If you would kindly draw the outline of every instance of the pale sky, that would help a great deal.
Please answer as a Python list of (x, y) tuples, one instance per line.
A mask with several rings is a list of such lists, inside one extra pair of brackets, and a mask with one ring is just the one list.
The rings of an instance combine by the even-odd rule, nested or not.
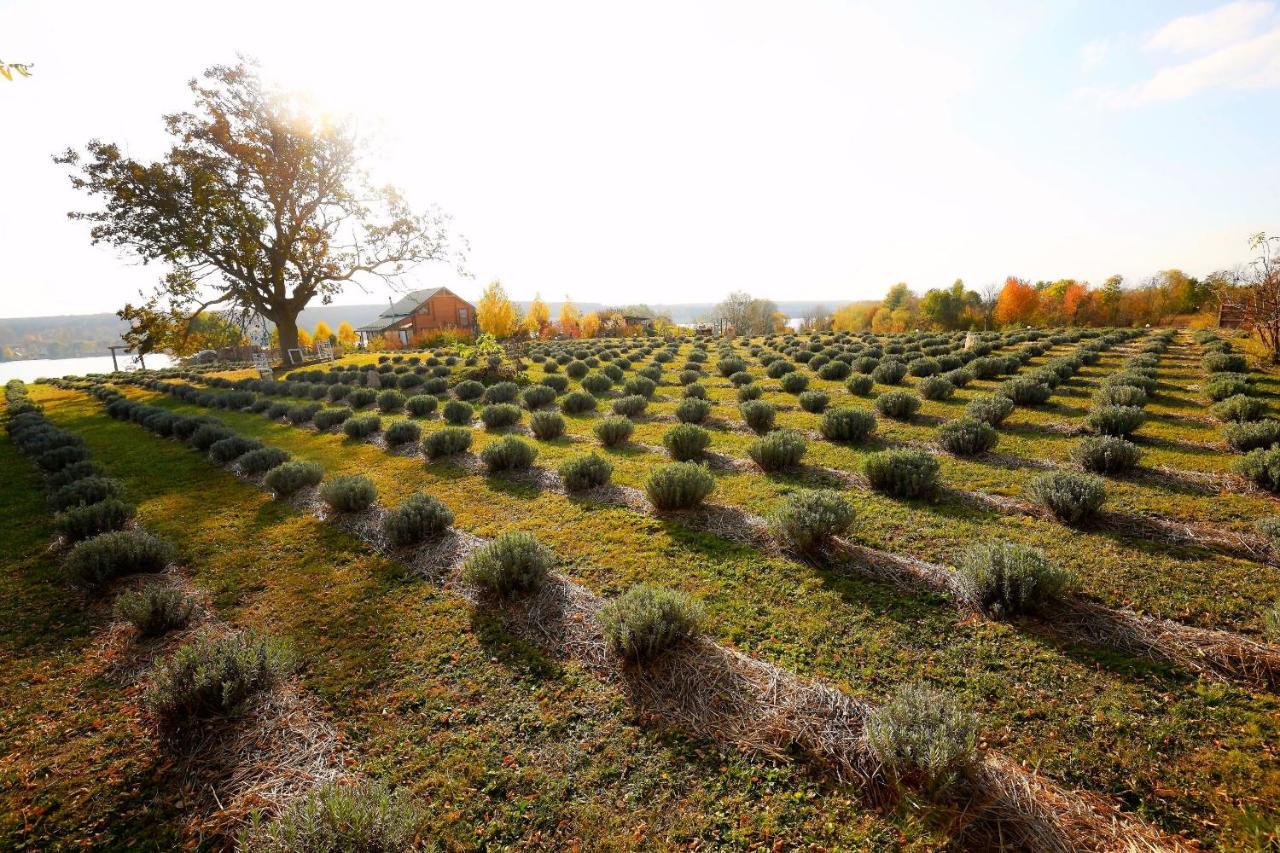
[[(0, 82), (0, 316), (113, 311), (161, 273), (88, 242), (86, 225), (66, 220), (65, 211), (83, 205), (50, 155), (95, 137), (121, 142), (137, 157), (163, 152), (162, 114), (190, 106), (185, 80), (241, 51), (261, 59), (264, 75), (307, 92), (327, 108), (354, 113), (380, 136), (372, 170), (402, 187), (413, 202), (440, 204), (469, 241), (471, 279), (457, 280), (450, 267), (419, 267), (413, 284), (449, 284), (469, 296), (499, 276), (512, 296), (614, 303), (717, 301), (733, 288), (775, 299), (849, 300), (878, 297), (899, 279), (921, 292), (961, 277), (974, 288), (1005, 277), (1102, 279), (1117, 271), (1133, 281), (1170, 266), (1198, 275), (1247, 260), (1247, 235), (1280, 227), (1280, 10), (1275, 2), (1024, 2), (643, 2), (341, 2), (102, 3), (0, 0), (0, 61), (34, 63), (34, 77)], [(381, 302), (387, 291), (375, 284), (371, 295), (352, 288), (339, 302)]]

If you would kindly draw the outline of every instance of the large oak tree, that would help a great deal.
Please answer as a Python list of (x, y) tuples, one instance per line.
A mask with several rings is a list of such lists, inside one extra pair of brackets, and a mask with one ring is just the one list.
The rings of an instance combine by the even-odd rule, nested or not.
[(195, 109), (164, 117), (173, 145), (162, 159), (145, 163), (127, 156), (115, 143), (91, 140), (83, 156), (72, 148), (54, 159), (73, 168), (71, 184), (103, 204), (98, 210), (69, 213), (70, 218), (91, 222), (91, 240), (136, 252), (143, 262), (162, 261), (169, 269), (156, 290), (139, 305), (128, 305), (119, 313), (132, 324), (132, 339), (144, 348), (151, 337), (172, 336), (175, 323), (185, 331), (194, 317), (211, 308), (244, 314), (254, 312), (277, 324), (282, 355), (298, 345), (297, 314), (314, 299), (327, 303), (349, 282), (373, 277), (393, 281), (418, 263), (461, 258), (448, 239), (447, 218), (434, 208), (416, 213), (393, 186), (374, 186), (360, 164), (366, 144), (349, 120), (313, 115), (294, 97), (263, 85), (254, 62), (243, 60), (232, 66), (215, 66), (190, 83)]

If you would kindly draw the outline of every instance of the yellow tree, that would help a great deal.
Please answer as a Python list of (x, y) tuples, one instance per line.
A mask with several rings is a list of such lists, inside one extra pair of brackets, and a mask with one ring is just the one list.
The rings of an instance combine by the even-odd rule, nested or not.
[(299, 328), (297, 331), (298, 337), (298, 343), (300, 347), (305, 348), (311, 347), (313, 343), (311, 335), (303, 328)]
[(594, 337), (599, 331), (601, 323), (599, 315), (595, 312), (591, 312), (581, 317), (580, 324), (581, 336), (585, 338)]
[(548, 306), (541, 300), (540, 293), (537, 293), (524, 320), (524, 326), (532, 335), (537, 336), (550, 324), (550, 314)]
[(328, 343), (333, 335), (331, 328), (323, 321), (319, 321), (312, 334), (314, 341)]
[(494, 279), (485, 289), (477, 306), (476, 319), (481, 331), (496, 338), (508, 338), (517, 331), (519, 323), (516, 308), (507, 295), (499, 280)]
[(562, 332), (567, 335), (576, 336), (579, 334), (579, 325), (581, 320), (581, 316), (579, 311), (566, 294), (565, 300), (560, 313), (559, 322)]
[(338, 327), (337, 336), (340, 345), (344, 347), (355, 347), (358, 341), (358, 336), (352, 325), (346, 321), (342, 321)]

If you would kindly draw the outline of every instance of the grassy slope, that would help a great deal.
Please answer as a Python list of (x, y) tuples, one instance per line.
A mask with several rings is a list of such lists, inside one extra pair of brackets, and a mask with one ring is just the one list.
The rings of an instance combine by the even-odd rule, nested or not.
[(0, 694), (6, 698), (0, 710), (0, 849), (53, 849), (91, 847), (102, 849), (171, 849), (176, 842), (175, 822), (180, 815), (172, 781), (165, 772), (163, 758), (152, 750), (136, 749), (151, 736), (138, 719), (136, 696), (120, 692), (85, 655), (94, 648), (95, 632), (107, 619), (103, 607), (87, 607), (62, 585), (55, 560), (48, 550), (52, 530), (38, 472), (16, 449), (6, 434), (0, 433), (0, 507), (0, 539), (6, 546), (0, 565)]
[[(799, 767), (779, 767), (692, 742), (633, 719), (619, 695), (579, 671), (545, 659), (434, 587), (400, 578), (395, 567), (336, 529), (274, 502), (175, 443), (154, 438), (133, 425), (108, 420), (96, 403), (80, 395), (37, 390), (52, 420), (85, 436), (96, 458), (125, 482), (147, 527), (178, 542), (198, 584), (212, 591), (225, 618), (293, 640), (309, 660), (304, 683), (327, 704), (353, 751), (360, 770), (410, 786), (429, 806), (433, 831), (457, 848), (479, 843), (614, 848), (667, 844), (745, 845), (777, 841), (845, 848), (884, 846), (901, 837), (928, 846), (938, 841), (919, 825), (870, 814), (843, 789), (811, 780)], [(85, 787), (95, 800), (119, 795), (114, 783), (82, 767), (57, 770), (61, 784)], [(164, 759), (142, 730), (135, 760), (146, 763)], [(122, 733), (126, 720), (104, 713), (103, 729)], [(27, 715), (14, 719), (18, 735), (34, 739)], [(63, 603), (66, 594), (56, 584), (46, 584), (46, 598)], [(37, 761), (60, 747), (36, 738)], [(87, 644), (82, 640), (65, 655), (73, 666)], [(68, 809), (67, 821), (84, 819), (79, 805)], [(51, 603), (28, 605), (34, 615), (50, 608)], [(155, 815), (162, 831), (168, 816)]]
[[(668, 522), (546, 494), (495, 478), (465, 478), (451, 466), (389, 456), (369, 445), (268, 423), (256, 415), (219, 413), (238, 429), (322, 462), (331, 473), (367, 472), (377, 480), (388, 505), (421, 488), (440, 496), (454, 509), (462, 528), (489, 535), (513, 525), (534, 529), (573, 562), (569, 573), (596, 590), (612, 592), (641, 579), (677, 585), (708, 599), (713, 633), (757, 654), (837, 683), (857, 695), (880, 698), (896, 683), (921, 677), (948, 685), (974, 702), (982, 712), (990, 742), (1070, 783), (1116, 795), (1167, 827), (1230, 843), (1244, 843), (1259, 826), (1275, 828), (1280, 775), (1274, 751), (1278, 707), (1275, 699), (1197, 681), (1096, 651), (1058, 646), (1014, 627), (962, 620), (940, 603), (755, 552)], [(1053, 523), (1003, 519), (950, 506), (910, 505), (872, 496), (854, 495), (862, 514), (859, 536), (892, 549), (926, 553), (935, 536), (958, 544), (975, 536), (1012, 535), (1080, 559), (1075, 534)], [(792, 485), (788, 478), (726, 473), (720, 477), (721, 498), (759, 509)], [(623, 450), (615, 454), (620, 482), (640, 483), (654, 457)], [(1129, 542), (1106, 549), (1091, 547), (1088, 556), (1122, 571), (1139, 551)], [(1171, 576), (1181, 564), (1180, 557), (1154, 547), (1149, 558)], [(542, 448), (547, 463), (583, 448), (563, 442)], [(717, 432), (716, 445), (726, 448), (744, 436)], [(660, 435), (667, 424), (641, 426)], [(165, 405), (186, 408), (166, 399), (145, 395)]]

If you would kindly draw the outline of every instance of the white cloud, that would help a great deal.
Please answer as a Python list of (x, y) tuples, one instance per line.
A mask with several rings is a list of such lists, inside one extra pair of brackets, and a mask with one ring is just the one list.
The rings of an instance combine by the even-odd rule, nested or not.
[(1110, 39), (1102, 38), (1087, 43), (1081, 49), (1081, 67), (1087, 73), (1095, 71), (1105, 63), (1111, 51), (1112, 44)]
[(1146, 43), (1147, 49), (1182, 54), (1196, 54), (1236, 44), (1252, 36), (1275, 12), (1274, 4), (1261, 0), (1237, 0), (1204, 13), (1179, 17), (1166, 24), (1153, 34)]
[(1163, 68), (1147, 81), (1122, 90), (1103, 91), (1100, 96), (1103, 103), (1114, 108), (1125, 108), (1185, 99), (1213, 90), (1238, 91), (1280, 88), (1280, 26), (1262, 35), (1221, 48), (1205, 56), (1183, 63)]

